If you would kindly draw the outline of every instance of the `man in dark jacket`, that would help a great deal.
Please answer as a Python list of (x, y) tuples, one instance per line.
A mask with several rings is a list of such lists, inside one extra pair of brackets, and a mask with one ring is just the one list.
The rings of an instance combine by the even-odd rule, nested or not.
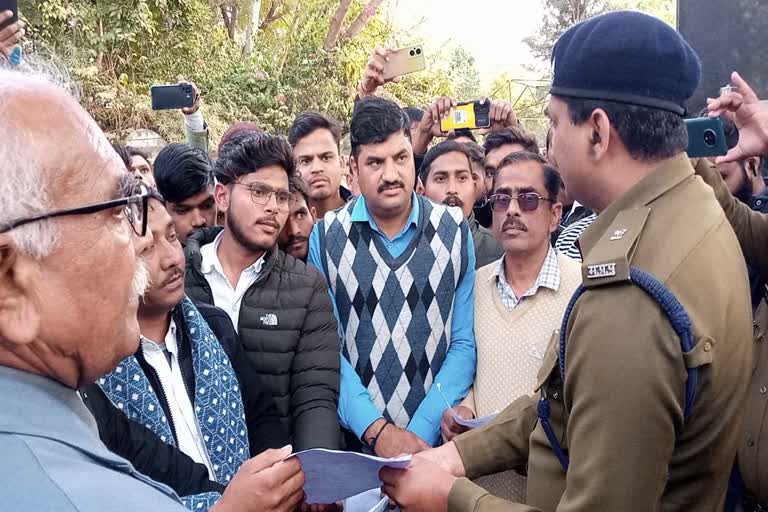
[[(718, 169), (728, 189), (734, 197), (754, 210), (763, 213), (768, 213), (768, 190), (761, 174), (761, 157), (750, 157), (738, 161), (718, 164)], [(748, 265), (753, 310), (756, 310), (761, 300), (766, 297), (766, 281), (756, 270)], [(734, 130), (738, 138), (738, 130)], [(736, 146), (734, 141), (732, 145)]]
[(294, 200), (290, 207), (290, 213), (286, 223), (283, 228), (278, 239), (278, 247), (285, 253), (306, 263), (308, 254), (309, 237), (314, 226), (317, 215), (316, 209), (310, 206), (310, 199), (307, 186), (303, 179), (298, 175), (291, 180), (290, 187), (294, 195)]
[[(172, 220), (158, 196), (150, 200), (148, 227), (152, 235), (152, 242), (142, 256), (149, 270), (152, 285), (143, 298), (138, 313), (142, 337), (139, 351), (119, 363), (116, 369), (97, 382), (100, 389), (88, 389), (82, 395), (97, 420), (104, 443), (147, 471), (186, 491), (211, 492), (206, 495), (189, 496), (184, 500), (188, 506), (209, 505), (218, 500), (220, 490), (213, 486), (180, 482), (185, 471), (198, 483), (201, 464), (206, 478), (226, 486), (250, 456), (288, 444), (288, 437), (278, 419), (273, 401), (239, 346), (239, 341), (229, 318), (223, 311), (208, 305), (195, 306), (184, 294), (184, 262), (183, 251)], [(156, 438), (179, 449), (198, 464), (190, 469), (187, 460), (177, 474), (172, 466), (179, 455), (167, 450), (159, 450), (154, 454), (146, 453), (145, 441), (156, 445)], [(116, 410), (103, 404), (107, 398), (132, 421), (115, 417)], [(131, 421), (146, 426), (145, 430), (134, 428)]]
[(284, 429), (291, 434), (293, 446), (298, 450), (318, 447), (339, 448), (341, 438), (337, 414), (339, 385), (340, 345), (336, 323), (325, 281), (318, 271), (276, 249), (278, 235), (286, 222), (294, 196), (289, 189), (289, 180), (294, 174), (294, 158), (288, 143), (280, 137), (259, 135), (225, 144), (215, 169), (217, 179), (216, 198), (220, 210), (226, 212), (226, 227), (201, 230), (188, 239), (185, 251), (187, 259), (186, 287), (189, 298), (223, 308), (237, 327), (244, 350), (272, 394)]
[(473, 179), (470, 153), (465, 144), (450, 139), (433, 147), (428, 151), (420, 168), (417, 192), (434, 201), (460, 208), (469, 224), (475, 249), (476, 268), (480, 268), (498, 260), (503, 256), (504, 251), (491, 231), (481, 226), (475, 218), (473, 211), (478, 183)]

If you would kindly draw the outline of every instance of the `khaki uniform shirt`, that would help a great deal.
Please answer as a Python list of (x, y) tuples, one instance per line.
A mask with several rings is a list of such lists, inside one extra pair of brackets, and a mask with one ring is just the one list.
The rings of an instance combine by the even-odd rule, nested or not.
[[(575, 305), (568, 324), (565, 383), (560, 380), (557, 350), (559, 332), (554, 334), (538, 377), (538, 390), (545, 389), (551, 405), (550, 421), (571, 462), (566, 476), (536, 418), (536, 397), (515, 401), (489, 425), (458, 437), (455, 442), (468, 476), (456, 481), (449, 496), (450, 511), (715, 511), (721, 509), (741, 430), (741, 411), (752, 363), (751, 309), (746, 268), (735, 235), (708, 187), (696, 177), (685, 154), (661, 163), (658, 169), (607, 208), (581, 237), (584, 283), (589, 288)], [(681, 351), (680, 341), (656, 301), (637, 286), (626, 281), (629, 265), (648, 271), (669, 288), (686, 309), (692, 321), (695, 348), (685, 355)], [(469, 480), (478, 476), (507, 469), (528, 470), (528, 505), (512, 504), (492, 496)], [(684, 419), (686, 367), (698, 367), (697, 395), (691, 417)], [(594, 272), (595, 265), (615, 264), (614, 272)]]
[[(768, 463), (766, 463), (768, 447), (768, 347), (768, 309), (763, 301), (755, 314), (754, 331), (754, 363), (751, 374), (752, 378), (748, 389), (746, 402), (743, 409), (745, 413), (743, 429), (738, 450), (739, 469), (747, 487), (762, 503), (768, 503)], [(717, 167), (705, 160), (700, 160), (696, 166), (696, 171), (713, 189), (717, 198), (736, 233), (748, 263), (758, 270), (761, 276), (768, 276), (768, 215), (754, 211), (731, 195), (721, 177)]]

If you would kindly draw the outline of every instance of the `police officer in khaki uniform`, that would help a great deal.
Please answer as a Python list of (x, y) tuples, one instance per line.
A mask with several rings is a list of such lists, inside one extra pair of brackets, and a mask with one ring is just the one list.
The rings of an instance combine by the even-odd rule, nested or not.
[[(671, 27), (644, 14), (624, 11), (595, 17), (567, 30), (553, 49), (554, 76), (548, 113), (553, 126), (553, 151), (567, 189), (583, 204), (602, 213), (581, 238), (584, 289), (568, 317), (562, 342), (555, 333), (542, 363), (535, 396), (516, 401), (485, 427), (469, 432), (442, 447), (417, 454), (407, 470), (382, 470), (383, 490), (406, 511), (696, 511), (717, 511), (722, 507), (741, 429), (741, 408), (751, 367), (751, 310), (747, 274), (736, 237), (708, 187), (697, 177), (685, 153), (687, 138), (682, 107), (698, 85), (701, 69), (696, 54)], [(527, 504), (513, 504), (490, 495), (470, 479), (508, 469), (528, 472)], [(650, 274), (659, 284), (651, 294), (640, 286)], [(669, 317), (662, 308), (677, 300), (683, 307)], [(680, 328), (681, 319), (689, 318), (691, 329)]]

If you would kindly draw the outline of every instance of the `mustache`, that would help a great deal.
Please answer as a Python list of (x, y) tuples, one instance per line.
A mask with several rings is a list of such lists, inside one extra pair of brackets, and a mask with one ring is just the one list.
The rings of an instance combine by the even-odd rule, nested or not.
[(319, 182), (327, 182), (330, 180), (322, 173), (317, 173), (317, 174), (309, 179), (309, 184), (313, 184)]
[(463, 208), (464, 204), (463, 200), (456, 195), (452, 195), (445, 196), (447, 197), (443, 200), (443, 204), (450, 206), (454, 206), (461, 207)]
[(396, 188), (405, 188), (405, 185), (403, 181), (399, 180), (398, 181), (388, 182), (386, 182), (382, 184), (378, 187), (378, 193), (382, 193), (386, 190)]
[(527, 226), (520, 221), (514, 217), (509, 217), (502, 226), (502, 231), (508, 228), (513, 228), (518, 229), (522, 231), (527, 232), (528, 230)]
[(136, 262), (136, 267), (132, 281), (132, 290), (139, 298), (143, 298), (151, 283), (150, 274), (144, 258), (138, 258)]
[(278, 230), (282, 229), (281, 228), (281, 227), (274, 216), (270, 216), (268, 217), (263, 217), (259, 219), (255, 220), (257, 224), (264, 224), (269, 225), (273, 227)]
[(300, 242), (304, 242), (308, 241), (308, 237), (302, 236), (296, 235), (298, 236), (290, 236), (287, 241), (286, 244), (288, 246), (292, 245), (295, 243)]
[(182, 278), (184, 274), (183, 269), (182, 271), (180, 267), (174, 267), (170, 272), (169, 276), (162, 282), (160, 288), (164, 287), (165, 286), (170, 282), (177, 277), (182, 276)]

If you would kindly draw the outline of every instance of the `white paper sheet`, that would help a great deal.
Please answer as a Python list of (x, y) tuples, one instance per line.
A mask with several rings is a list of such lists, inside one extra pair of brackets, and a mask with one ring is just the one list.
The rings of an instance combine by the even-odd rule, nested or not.
[(379, 472), (383, 467), (406, 468), (409, 464), (412, 456), (408, 455), (393, 459), (388, 459), (356, 453), (321, 449), (312, 449), (291, 455), (300, 459), (305, 477), (305, 483), (304, 490), (309, 504), (328, 504), (337, 502), (373, 489), (381, 487), (382, 483), (379, 477)]
[(451, 415), (456, 423), (465, 427), (471, 430), (472, 429), (478, 428), (483, 426), (495, 418), (499, 414), (497, 412), (481, 417), (467, 420), (460, 417), (453, 408), (442, 391), (440, 382), (436, 384), (438, 390), (451, 414)]
[(385, 496), (382, 496), (380, 488), (376, 488), (346, 499), (344, 503), (344, 512), (383, 512), (387, 509), (389, 499)]

